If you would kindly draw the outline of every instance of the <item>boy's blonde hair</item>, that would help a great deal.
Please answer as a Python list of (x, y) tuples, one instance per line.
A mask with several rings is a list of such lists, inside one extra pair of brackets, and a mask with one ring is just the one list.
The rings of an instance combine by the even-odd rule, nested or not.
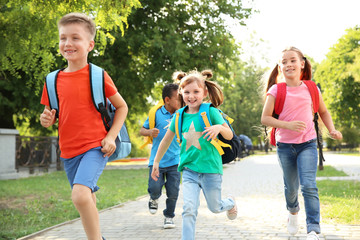
[(195, 71), (191, 71), (188, 73), (183, 72), (179, 71), (174, 73), (172, 79), (173, 77), (174, 82), (180, 82), (179, 85), (179, 95), (182, 101), (181, 100), (181, 104), (182, 108), (185, 104), (183, 100), (183, 98), (181, 94), (181, 89), (185, 87), (187, 85), (192, 83), (193, 82), (197, 82), (198, 86), (208, 90), (209, 97), (212, 104), (216, 107), (220, 106), (223, 102), (224, 99), (222, 91), (219, 85), (216, 83), (209, 80), (212, 78), (213, 74), (211, 70), (204, 70), (201, 72)]
[(90, 34), (92, 40), (94, 40), (96, 32), (96, 26), (94, 22), (90, 17), (85, 14), (81, 13), (79, 13), (73, 12), (75, 13), (71, 13), (67, 14), (60, 19), (58, 23), (58, 28), (69, 24), (78, 23), (83, 24), (87, 30)]

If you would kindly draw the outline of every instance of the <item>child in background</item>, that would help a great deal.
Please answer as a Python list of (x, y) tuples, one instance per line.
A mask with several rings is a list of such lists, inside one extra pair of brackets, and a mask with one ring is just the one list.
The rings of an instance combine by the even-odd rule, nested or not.
[(169, 127), (171, 120), (174, 116), (174, 112), (178, 109), (180, 105), (178, 95), (178, 85), (174, 84), (166, 84), (162, 91), (162, 97), (164, 104), (161, 108), (156, 111), (155, 120), (155, 127), (150, 130), (149, 120), (149, 116), (146, 120), (143, 126), (140, 130), (140, 134), (144, 136), (151, 136), (153, 139), (151, 154), (149, 160), (149, 169), (148, 192), (150, 196), (149, 205), (149, 210), (151, 214), (156, 214), (158, 207), (158, 200), (162, 193), (163, 186), (165, 186), (167, 196), (166, 203), (166, 209), (164, 209), (163, 214), (165, 216), (164, 223), (164, 228), (166, 229), (175, 227), (173, 219), (175, 216), (175, 209), (179, 191), (180, 179), (180, 172), (177, 171), (180, 157), (180, 147), (174, 138), (170, 146), (161, 160), (159, 167), (159, 181), (154, 181), (151, 177), (154, 159), (160, 143)]
[[(307, 230), (307, 240), (318, 240), (320, 231), (320, 208), (318, 192), (316, 184), (316, 177), (318, 157), (317, 153), (316, 132), (314, 128), (312, 101), (310, 93), (307, 87), (301, 80), (311, 80), (311, 66), (309, 60), (306, 59), (300, 50), (294, 47), (289, 47), (282, 52), (282, 57), (280, 61), (273, 70), (269, 78), (266, 90), (267, 94), (265, 103), (262, 114), (261, 120), (262, 124), (276, 128), (276, 132), (275, 136), (277, 148), (278, 159), (283, 172), (283, 176), (287, 208), (289, 212), (287, 229), (291, 235), (295, 235), (299, 229), (298, 220), (299, 205), (298, 198), (298, 189), (300, 184), (305, 206)], [(335, 129), (332, 119), (324, 103), (320, 93), (319, 94), (319, 114), (323, 122), (327, 128), (332, 138), (337, 139), (342, 139), (342, 134)], [(282, 112), (280, 114), (278, 119), (274, 118), (273, 114), (277, 92), (277, 79), (282, 75), (285, 79), (286, 85), (286, 97)]]
[[(67, 60), (68, 66), (60, 71), (57, 78), (57, 90), (59, 101), (58, 126), (61, 157), (72, 191), (72, 201), (79, 213), (84, 229), (89, 240), (95, 240), (104, 239), (101, 235), (95, 192), (99, 189), (97, 182), (106, 165), (108, 159), (116, 149), (115, 140), (125, 120), (128, 111), (127, 104), (118, 92), (112, 80), (105, 71), (104, 75), (105, 85), (105, 95), (116, 109), (115, 115), (111, 129), (107, 133), (100, 114), (96, 109), (92, 101), (90, 89), (89, 65), (87, 61), (88, 53), (94, 48), (95, 24), (91, 18), (84, 14), (78, 13), (69, 13), (61, 18), (58, 23), (59, 37), (59, 48), (61, 55)], [(44, 85), (41, 102), (46, 107), (40, 117), (41, 125), (46, 128), (54, 124), (56, 120), (56, 110), (50, 108), (46, 85)]]
[[(207, 202), (208, 207), (212, 212), (217, 213), (227, 211), (228, 218), (232, 220), (236, 218), (237, 214), (237, 209), (234, 197), (221, 198), (221, 189), (223, 168), (221, 156), (217, 150), (209, 141), (218, 137), (219, 132), (226, 139), (232, 139), (233, 133), (222, 117), (218, 110), (212, 107), (210, 109), (210, 118), (213, 125), (203, 130), (199, 118), (199, 109), (205, 98), (209, 95), (212, 104), (216, 107), (223, 103), (223, 95), (219, 86), (215, 83), (209, 80), (212, 76), (212, 72), (207, 70), (200, 73), (195, 71), (188, 74), (178, 73), (174, 74), (176, 80), (180, 80), (180, 94), (183, 100), (185, 107), (182, 123), (182, 134), (183, 139), (180, 152), (180, 162), (178, 170), (183, 172), (182, 177), (183, 191), (182, 236), (182, 240), (190, 240), (195, 239), (195, 228), (197, 213), (200, 202), (199, 198), (200, 190), (202, 189)], [(161, 142), (155, 158), (151, 175), (156, 182), (159, 177), (159, 163), (175, 136), (175, 118), (173, 118), (170, 127), (167, 131), (165, 136)]]

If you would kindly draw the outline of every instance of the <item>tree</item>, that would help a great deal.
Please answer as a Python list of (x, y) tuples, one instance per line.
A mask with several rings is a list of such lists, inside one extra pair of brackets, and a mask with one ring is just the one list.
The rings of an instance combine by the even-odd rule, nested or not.
[(113, 33), (116, 39), (113, 45), (108, 46), (104, 55), (92, 59), (95, 63), (99, 62), (109, 72), (129, 106), (131, 114), (141, 113), (148, 110), (147, 97), (152, 96), (153, 99), (158, 100), (160, 96), (153, 94), (154, 86), (172, 81), (171, 76), (177, 70), (187, 71), (196, 69), (201, 70), (209, 68), (216, 72), (216, 76), (222, 76), (216, 80), (228, 79), (230, 68), (229, 62), (234, 61), (237, 57), (239, 47), (226, 27), (226, 23), (223, 17), (226, 15), (240, 22), (247, 18), (251, 14), (251, 9), (243, 9), (240, 1), (219, 1), (215, 6), (214, 1), (206, 0), (201, 1), (185, 0), (181, 1), (169, 0), (161, 0), (155, 1), (146, 0), (142, 1), (143, 8), (139, 9), (128, 18), (129, 26), (123, 37), (118, 33)]
[(324, 61), (319, 64), (316, 70), (314, 78), (316, 82), (320, 83), (323, 91), (322, 96), (332, 116), (336, 126), (343, 131), (344, 137), (344, 141), (350, 143), (360, 143), (360, 73), (360, 27), (358, 26), (347, 30), (347, 33), (331, 48)]
[(31, 128), (38, 122), (38, 116), (42, 108), (39, 103), (41, 91), (46, 74), (58, 66), (63, 64), (57, 50), (58, 35), (56, 21), (62, 16), (70, 12), (83, 12), (93, 16), (98, 27), (96, 42), (97, 42), (94, 53), (102, 55), (107, 44), (113, 42), (114, 38), (109, 31), (120, 31), (123, 35), (127, 22), (127, 18), (133, 9), (141, 6), (139, 0), (123, 0), (117, 1), (105, 0), (101, 1), (91, 0), (66, 1), (54, 0), (41, 1), (19, 0), (1, 1), (0, 3), (0, 96), (0, 127), (14, 128), (13, 116), (16, 115), (17, 126), (21, 125), (25, 121), (29, 121)]
[(233, 80), (224, 85), (224, 95), (225, 97), (223, 106), (220, 107), (225, 113), (235, 120), (232, 126), (237, 135), (243, 134), (249, 136), (254, 141), (256, 141), (260, 135), (264, 134), (264, 129), (261, 125), (261, 114), (263, 105), (261, 89), (262, 84), (260, 80), (265, 70), (259, 68), (251, 61), (247, 62), (249, 63), (241, 62), (234, 66), (234, 72), (232, 76)]
[[(177, 70), (187, 71), (196, 69), (201, 70), (211, 68), (215, 74), (215, 80), (222, 82), (230, 78), (231, 63), (237, 60), (239, 45), (235, 44), (235, 40), (227, 29), (223, 16), (227, 16), (241, 22), (250, 15), (252, 9), (243, 9), (240, 1), (219, 1), (217, 6), (211, 0), (197, 1), (186, 0), (181, 1), (169, 0), (160, 0), (156, 1), (142, 0), (143, 8), (136, 10), (128, 19), (129, 26), (123, 36), (118, 33), (113, 33), (116, 39), (113, 45), (108, 45), (104, 55), (99, 57), (93, 57), (90, 61), (101, 64), (108, 72), (118, 87), (119, 91), (127, 102), (130, 110), (127, 120), (136, 128), (130, 128), (132, 140), (137, 141), (138, 130), (146, 117), (143, 113), (148, 111), (150, 105), (159, 100), (162, 87), (165, 83), (172, 82), (171, 76)], [(140, 152), (136, 145), (133, 152)]]

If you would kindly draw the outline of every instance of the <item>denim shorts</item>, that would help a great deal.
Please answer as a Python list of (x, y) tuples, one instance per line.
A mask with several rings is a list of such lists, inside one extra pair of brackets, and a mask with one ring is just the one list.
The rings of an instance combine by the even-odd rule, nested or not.
[(104, 153), (101, 152), (101, 147), (97, 147), (92, 149), (91, 149), (84, 153), (72, 158), (60, 158), (64, 164), (64, 169), (67, 175), (67, 177), (72, 189), (74, 184), (78, 184), (86, 186), (90, 188), (92, 192), (96, 192), (99, 188), (97, 185), (98, 180), (105, 167), (109, 157), (103, 157)]

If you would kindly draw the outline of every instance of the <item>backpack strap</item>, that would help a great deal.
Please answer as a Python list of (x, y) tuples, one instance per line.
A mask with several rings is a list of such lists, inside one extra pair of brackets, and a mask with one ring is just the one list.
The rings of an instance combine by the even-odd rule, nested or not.
[(105, 91), (104, 70), (101, 68), (91, 63), (89, 63), (89, 71), (90, 81), (91, 95), (93, 103), (96, 109), (101, 115), (102, 120), (105, 127), (108, 132), (110, 130), (110, 126), (109, 124), (111, 120), (110, 116), (107, 110), (107, 106), (108, 104), (107, 100), (105, 96)]
[[(205, 127), (209, 127), (212, 126), (211, 120), (210, 117), (210, 109), (211, 103), (202, 103), (200, 106), (199, 113), (200, 119), (200, 123), (203, 129), (205, 130)], [(230, 147), (231, 149), (231, 145), (225, 143), (221, 141), (217, 138), (215, 138), (210, 141), (211, 144), (216, 148), (220, 155), (223, 155), (224, 153), (222, 147)]]
[(323, 147), (320, 139), (321, 135), (318, 123), (318, 118), (319, 118), (318, 114), (319, 104), (319, 91), (317, 86), (314, 81), (308, 80), (303, 80), (303, 81), (306, 85), (307, 86), (311, 96), (312, 100), (314, 115), (314, 119), (313, 119), (316, 132), (317, 136), (317, 142), (319, 150), (319, 169), (322, 170), (323, 168), (322, 162), (326, 161), (323, 155), (322, 147)]
[(182, 120), (183, 114), (187, 106), (184, 107), (179, 109), (178, 109), (175, 114), (175, 130), (176, 138), (177, 142), (181, 145), (182, 139)]
[(303, 80), (303, 81), (306, 85), (307, 86), (311, 96), (313, 105), (314, 113), (314, 114), (318, 112), (319, 106), (319, 94), (318, 89), (315, 83), (316, 82), (314, 82), (310, 80)]
[[(282, 112), (286, 96), (286, 83), (284, 82), (277, 84), (277, 94), (276, 96), (274, 108), (273, 115), (274, 118), (278, 119), (281, 112)], [(270, 144), (274, 146), (276, 146), (276, 142), (275, 137), (276, 128), (272, 128), (270, 135)], [(265, 130), (266, 132), (266, 127)]]
[[(155, 121), (156, 113), (164, 104), (163, 99), (161, 99), (157, 104), (150, 109), (149, 114), (149, 129), (151, 129), (155, 127)], [(147, 145), (152, 143), (153, 141), (153, 137), (151, 136), (147, 136), (147, 138), (146, 142), (139, 148), (142, 149)]]
[(50, 109), (55, 109), (56, 111), (56, 116), (58, 119), (59, 115), (59, 108), (57, 90), (57, 85), (56, 85), (58, 73), (60, 72), (60, 69), (49, 73), (46, 77), (46, 85), (47, 93), (49, 101)]
[(278, 118), (283, 109), (284, 104), (286, 96), (286, 83), (284, 82), (277, 84), (277, 97), (276, 95), (274, 110), (275, 118)]

